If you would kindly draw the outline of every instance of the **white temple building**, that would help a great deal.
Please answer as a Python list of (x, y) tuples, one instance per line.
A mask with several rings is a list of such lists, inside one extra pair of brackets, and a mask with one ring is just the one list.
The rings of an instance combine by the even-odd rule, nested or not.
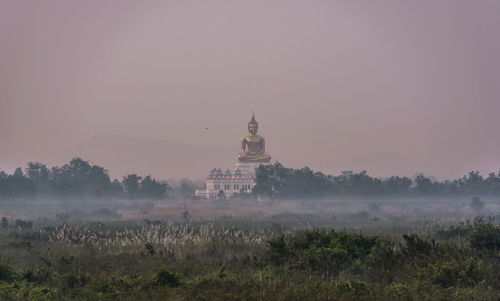
[(253, 112), (252, 118), (248, 125), (249, 135), (242, 138), (241, 145), (241, 153), (238, 157), (236, 165), (232, 172), (229, 169), (224, 172), (220, 169), (214, 168), (210, 173), (206, 179), (205, 185), (205, 189), (195, 191), (195, 197), (209, 199), (214, 199), (222, 197), (230, 197), (238, 193), (250, 193), (255, 185), (256, 170), (261, 164), (266, 165), (270, 164), (271, 157), (265, 153), (265, 147), (264, 138), (257, 135), (258, 124), (255, 119)]
[(250, 193), (255, 184), (255, 166), (251, 166), (250, 170), (241, 171), (237, 166), (232, 172), (229, 169), (224, 172), (219, 168), (219, 169), (214, 168), (210, 173), (206, 179), (206, 189), (202, 190), (195, 190), (195, 196), (200, 198), (213, 199), (220, 197), (222, 191), (224, 197), (230, 197), (237, 193)]

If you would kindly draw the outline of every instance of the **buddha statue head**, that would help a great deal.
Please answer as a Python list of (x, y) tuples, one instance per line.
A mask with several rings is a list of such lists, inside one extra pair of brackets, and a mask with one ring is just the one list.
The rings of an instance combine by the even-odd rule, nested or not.
[(252, 111), (252, 116), (250, 121), (248, 125), (248, 130), (250, 134), (252, 136), (257, 134), (258, 128), (258, 124), (255, 119), (254, 113)]

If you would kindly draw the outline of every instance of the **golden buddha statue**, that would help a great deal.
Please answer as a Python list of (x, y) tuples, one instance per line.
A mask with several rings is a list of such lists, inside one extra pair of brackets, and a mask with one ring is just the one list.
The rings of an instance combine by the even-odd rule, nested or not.
[(239, 162), (264, 163), (269, 163), (272, 157), (265, 153), (265, 141), (263, 137), (257, 135), (258, 125), (255, 119), (253, 111), (251, 119), (248, 125), (249, 135), (242, 137), (241, 142), (241, 153), (238, 157)]

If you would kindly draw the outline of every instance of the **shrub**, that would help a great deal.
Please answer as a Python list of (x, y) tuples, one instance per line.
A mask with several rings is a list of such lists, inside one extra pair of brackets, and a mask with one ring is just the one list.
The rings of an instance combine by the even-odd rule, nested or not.
[(72, 273), (65, 276), (64, 278), (67, 285), (70, 288), (84, 287), (85, 286), (91, 282), (91, 276), (87, 274), (80, 271), (78, 272)]
[(429, 280), (433, 283), (439, 285), (444, 288), (455, 286), (472, 287), (476, 285), (484, 279), (485, 279), (485, 269), (480, 264), (478, 259), (474, 257), (470, 257), (465, 260), (461, 260), (454, 258), (444, 261), (438, 261), (433, 264), (429, 264), (421, 273), (421, 277), (425, 280)]
[(338, 291), (342, 293), (352, 293), (356, 295), (367, 295), (369, 292), (369, 288), (367, 284), (365, 282), (361, 281), (339, 281), (335, 286)]
[(5, 301), (10, 300), (38, 300), (43, 301), (56, 300), (57, 289), (44, 286), (36, 286), (25, 281), (15, 281), (11, 283), (0, 283), (0, 299)]
[(155, 284), (162, 286), (176, 287), (180, 285), (180, 276), (176, 273), (174, 273), (167, 271), (165, 267), (162, 267), (160, 271), (154, 276), (153, 280)]
[(10, 265), (6, 264), (0, 264), (0, 281), (10, 281), (15, 279), (16, 274), (14, 270)]
[(472, 223), (469, 221), (465, 222), (467, 223), (463, 223), (463, 222), (456, 226), (454, 225), (449, 226), (447, 229), (437, 229), (436, 234), (437, 238), (444, 240), (449, 240), (467, 238), (469, 237), (473, 234), (474, 230)]
[(431, 239), (422, 239), (416, 234), (405, 235), (403, 237), (404, 241), (401, 245), (401, 249), (403, 254), (406, 258), (410, 259), (414, 259), (415, 257), (428, 256), (434, 251), (437, 247), (435, 240)]
[(281, 265), (287, 263), (293, 267), (315, 271), (328, 271), (336, 273), (346, 269), (350, 269), (358, 273), (363, 271), (372, 258), (372, 249), (377, 243), (377, 237), (372, 237), (355, 234), (349, 234), (332, 230), (318, 229), (320, 230), (308, 230), (300, 231), (288, 237), (283, 234), (269, 241), (267, 253), (269, 257), (274, 264)]
[(493, 250), (498, 251), (500, 248), (500, 226), (492, 224), (491, 221), (487, 223), (479, 223), (475, 225), (474, 232), (471, 238), (471, 246), (477, 249), (482, 250)]
[(27, 281), (28, 282), (42, 283), (42, 282), (46, 281), (49, 275), (47, 272), (43, 272), (39, 269), (31, 269), (24, 271), (22, 274), (22, 279)]

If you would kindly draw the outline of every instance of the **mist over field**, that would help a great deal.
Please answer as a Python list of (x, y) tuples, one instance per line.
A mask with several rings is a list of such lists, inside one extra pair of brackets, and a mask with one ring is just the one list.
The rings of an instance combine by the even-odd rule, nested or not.
[(487, 178), (476, 172), (471, 172), (460, 179), (438, 181), (421, 174), (413, 178), (395, 176), (387, 178), (372, 177), (364, 171), (359, 173), (345, 172), (339, 176), (326, 175), (308, 168), (296, 169), (285, 167), (278, 162), (257, 168), (256, 185), (250, 194), (242, 192), (232, 196), (219, 195), (210, 199), (196, 198), (194, 190), (204, 188), (204, 182), (186, 179), (163, 181), (152, 177), (129, 174), (120, 180), (111, 178), (107, 169), (79, 158), (75, 158), (67, 164), (49, 168), (42, 163), (30, 162), (24, 171), (19, 168), (12, 174), (0, 173), (0, 200), (2, 204), (1, 215), (13, 219), (46, 219), (61, 222), (80, 222), (100, 220), (130, 220), (151, 219), (179, 221), (202, 221), (222, 219), (240, 219), (278, 222), (283, 219), (300, 223), (314, 221), (323, 224), (336, 224), (349, 223), (370, 224), (399, 222), (450, 223), (470, 220), (479, 215), (495, 216), (500, 214), (500, 174), (490, 173)]
[(227, 196), (220, 192), (214, 199), (196, 199), (193, 192), (204, 183), (187, 179), (164, 181), (131, 173), (120, 179), (111, 179), (105, 168), (75, 157), (68, 164), (48, 168), (43, 163), (30, 162), (24, 171), (19, 168), (12, 174), (0, 172), (0, 297), (4, 300), (55, 300), (217, 300), (221, 298), (231, 300), (327, 300), (333, 298), (348, 300), (443, 300), (493, 300), (499, 293), (500, 201), (500, 174), (491, 173), (486, 177), (473, 171), (458, 179), (439, 182), (421, 174), (412, 179), (398, 176), (383, 178), (370, 177), (365, 170), (359, 173), (345, 172), (335, 177), (306, 168), (288, 168), (277, 162), (257, 167), (253, 191)]
[(226, 196), (223, 190), (211, 199), (195, 198), (195, 190), (205, 188), (203, 182), (187, 179), (163, 181), (148, 175), (128, 174), (119, 179), (112, 179), (107, 169), (76, 156), (65, 165), (48, 167), (43, 163), (29, 162), (25, 168), (18, 168), (11, 174), (0, 171), (0, 298), (6, 300), (53, 300), (220, 300), (327, 300), (331, 298), (349, 300), (471, 300), (493, 300), (500, 292), (499, 274), (500, 226), (500, 173), (490, 173), (485, 177), (475, 170), (457, 179), (439, 181), (423, 174), (414, 177), (394, 176), (384, 178), (372, 177), (366, 171), (356, 172), (347, 171), (335, 176), (304, 168), (289, 168), (277, 162), (256, 168), (253, 189)]

